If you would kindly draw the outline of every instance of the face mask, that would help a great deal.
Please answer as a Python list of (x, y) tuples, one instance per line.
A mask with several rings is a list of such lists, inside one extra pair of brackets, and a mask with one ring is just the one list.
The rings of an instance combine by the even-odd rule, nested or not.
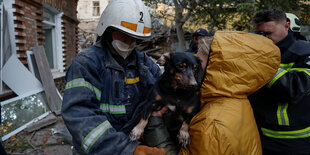
[(112, 46), (113, 46), (117, 53), (125, 59), (128, 57), (135, 47), (136, 43), (137, 42), (134, 42), (130, 45), (127, 44), (119, 40), (113, 40), (112, 42)]
[(213, 37), (206, 39), (202, 37), (200, 39), (201, 41), (198, 45), (198, 51), (203, 51), (204, 54), (205, 52), (205, 54), (209, 55), (210, 51), (211, 44), (213, 39)]

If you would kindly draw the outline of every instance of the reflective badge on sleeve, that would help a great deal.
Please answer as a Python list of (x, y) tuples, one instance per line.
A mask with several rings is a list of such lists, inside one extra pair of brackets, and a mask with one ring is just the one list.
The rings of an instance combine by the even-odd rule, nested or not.
[(87, 154), (91, 148), (96, 141), (104, 134), (106, 130), (112, 127), (110, 123), (107, 120), (105, 121), (90, 132), (84, 139), (82, 143), (82, 147), (86, 150)]
[(106, 104), (102, 103), (104, 104), (100, 104), (100, 108), (102, 112), (107, 112), (113, 114), (126, 114), (126, 110), (125, 105), (112, 105)]
[(77, 87), (84, 87), (89, 88), (94, 94), (95, 92), (96, 97), (98, 100), (99, 102), (101, 99), (101, 94), (102, 94), (100, 90), (94, 86), (89, 82), (87, 81), (83, 78), (76, 78), (78, 79), (74, 79), (68, 82), (67, 83), (65, 87), (65, 91), (66, 90)]

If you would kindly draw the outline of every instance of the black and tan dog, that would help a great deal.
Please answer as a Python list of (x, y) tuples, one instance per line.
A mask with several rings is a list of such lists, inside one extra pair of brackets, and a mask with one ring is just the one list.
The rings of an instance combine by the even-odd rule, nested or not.
[(171, 53), (165, 57), (165, 71), (158, 81), (157, 81), (148, 95), (146, 104), (142, 113), (142, 118), (132, 131), (130, 137), (132, 141), (139, 139), (143, 133), (146, 126), (149, 118), (152, 112), (160, 110), (163, 106), (168, 106), (169, 110), (163, 116), (165, 124), (169, 131), (171, 136), (175, 138), (176, 142), (178, 140), (184, 147), (190, 143), (190, 137), (188, 131), (191, 118), (199, 111), (200, 105), (199, 99), (196, 94), (201, 82), (202, 75), (202, 71), (200, 61), (198, 58), (189, 53), (183, 52), (177, 52), (175, 53)]

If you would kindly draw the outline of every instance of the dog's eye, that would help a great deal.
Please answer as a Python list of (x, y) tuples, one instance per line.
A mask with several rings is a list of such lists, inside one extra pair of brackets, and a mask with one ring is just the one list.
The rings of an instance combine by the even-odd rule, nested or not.
[(194, 64), (193, 69), (195, 73), (198, 69), (198, 66), (196, 65), (195, 66)]
[(183, 69), (185, 68), (184, 64), (179, 64), (178, 63), (177, 68), (182, 70)]

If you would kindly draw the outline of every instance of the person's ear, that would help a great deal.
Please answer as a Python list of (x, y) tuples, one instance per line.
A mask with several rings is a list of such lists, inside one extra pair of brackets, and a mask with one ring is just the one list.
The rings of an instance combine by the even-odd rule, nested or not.
[(290, 27), (290, 22), (286, 22), (284, 26), (286, 28), (284, 29), (288, 31)]
[(158, 64), (162, 66), (163, 66), (167, 63), (170, 58), (170, 53), (166, 53), (162, 55), (157, 61)]

